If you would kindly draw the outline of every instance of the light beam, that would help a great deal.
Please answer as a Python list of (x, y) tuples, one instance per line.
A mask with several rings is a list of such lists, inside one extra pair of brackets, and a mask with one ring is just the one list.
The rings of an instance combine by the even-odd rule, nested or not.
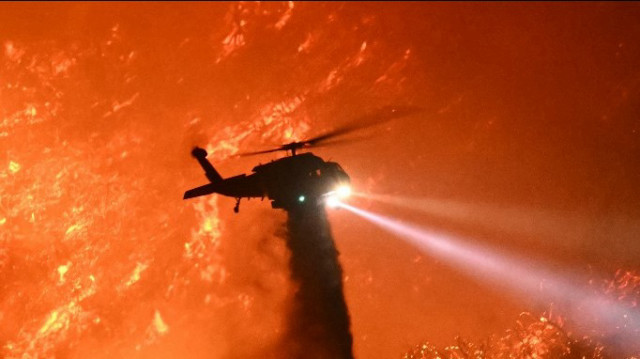
[[(367, 220), (390, 233), (397, 235), (426, 254), (444, 261), (456, 269), (477, 279), (505, 289), (511, 289), (544, 303), (550, 301), (568, 305), (566, 314), (583, 334), (590, 334), (597, 327), (599, 332), (616, 329), (620, 331), (618, 342), (628, 348), (637, 344), (640, 333), (640, 315), (637, 308), (629, 308), (611, 299), (583, 288), (573, 283), (577, 278), (571, 275), (563, 277), (540, 266), (527, 259), (503, 253), (457, 238), (450, 234), (437, 232), (423, 227), (410, 224), (355, 207), (339, 201), (337, 205)], [(571, 311), (571, 309), (581, 308), (580, 313)], [(594, 318), (586, 318), (587, 312)]]
[(634, 242), (640, 234), (640, 222), (623, 214), (610, 213), (605, 216), (601, 214), (595, 217), (587, 212), (569, 211), (559, 209), (543, 208), (535, 208), (519, 205), (500, 205), (488, 203), (470, 203), (458, 200), (370, 193), (354, 192), (351, 195), (401, 208), (413, 210), (426, 214), (434, 218), (442, 219), (476, 227), (494, 233), (500, 232), (523, 235), (533, 239), (554, 239), (553, 243), (554, 247), (565, 247), (569, 249), (575, 248), (576, 244), (583, 244), (585, 236), (594, 236), (598, 227), (606, 227), (609, 232), (613, 231), (624, 242)]

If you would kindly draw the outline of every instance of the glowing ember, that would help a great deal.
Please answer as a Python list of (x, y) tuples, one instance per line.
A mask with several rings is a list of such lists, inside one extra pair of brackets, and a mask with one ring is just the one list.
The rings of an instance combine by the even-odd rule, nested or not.
[(148, 265), (144, 263), (140, 263), (138, 262), (133, 272), (128, 279), (125, 284), (126, 286), (130, 286), (139, 281), (141, 276), (141, 273), (147, 269)]
[(16, 162), (10, 161), (8, 169), (11, 174), (16, 174), (19, 170), (20, 172), (21, 166)]
[(153, 322), (153, 326), (155, 330), (158, 334), (162, 335), (166, 334), (169, 330), (169, 329), (168, 325), (164, 322), (159, 312), (159, 311), (156, 310), (154, 314)]
[(59, 266), (57, 270), (59, 275), (59, 282), (63, 283), (65, 280), (65, 275), (68, 271), (71, 264), (69, 261), (67, 264)]

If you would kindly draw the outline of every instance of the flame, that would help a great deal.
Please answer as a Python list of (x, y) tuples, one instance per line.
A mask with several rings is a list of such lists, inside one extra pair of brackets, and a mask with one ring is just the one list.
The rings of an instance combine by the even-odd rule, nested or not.
[(68, 262), (64, 265), (60, 265), (57, 269), (59, 276), (59, 281), (60, 283), (64, 283), (65, 279), (65, 275), (68, 271), (72, 263)]
[(277, 30), (281, 30), (288, 22), (292, 16), (295, 5), (293, 1), (288, 1), (287, 4), (287, 8), (286, 10), (278, 20), (274, 26)]
[(451, 345), (440, 349), (428, 343), (417, 345), (403, 356), (404, 359), (432, 359), (445, 358), (449, 359), (466, 358), (480, 358), (484, 359), (497, 358), (561, 358), (571, 354), (578, 354), (583, 358), (601, 358), (602, 346), (593, 343), (586, 339), (579, 341), (572, 339), (562, 326), (544, 317), (536, 318), (529, 313), (524, 312), (520, 317), (513, 328), (509, 329), (501, 336), (496, 336), (484, 341), (476, 343), (461, 338), (457, 338), (458, 345)]
[(15, 175), (16, 173), (20, 171), (21, 167), (22, 166), (18, 163), (13, 161), (10, 161), (8, 168), (10, 173)]
[(70, 226), (69, 226), (65, 233), (65, 235), (69, 235), (76, 231), (80, 230), (82, 227), (82, 225), (78, 224), (74, 224)]
[(156, 332), (161, 335), (163, 335), (169, 332), (169, 327), (164, 321), (159, 311), (157, 309), (154, 314), (153, 322), (153, 327)]
[(148, 268), (148, 264), (144, 263), (138, 262), (135, 268), (129, 277), (125, 284), (126, 286), (130, 286), (134, 284), (140, 280), (142, 272), (143, 272)]
[(61, 330), (67, 330), (69, 327), (72, 315), (77, 315), (78, 311), (77, 302), (71, 302), (65, 307), (57, 309), (51, 312), (47, 320), (39, 330), (39, 334), (45, 336)]
[(10, 61), (15, 62), (19, 62), (24, 54), (25, 54), (25, 50), (21, 48), (18, 47), (14, 42), (10, 41), (6, 41), (4, 44), (4, 53), (5, 55)]

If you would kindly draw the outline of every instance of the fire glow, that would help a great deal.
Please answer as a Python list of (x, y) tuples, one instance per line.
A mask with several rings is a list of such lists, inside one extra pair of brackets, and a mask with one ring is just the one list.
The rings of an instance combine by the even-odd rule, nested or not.
[[(282, 357), (269, 352), (282, 341), (283, 321), (295, 292), (289, 276), (287, 247), (279, 234), (284, 216), (258, 200), (249, 202), (241, 219), (233, 216), (231, 200), (214, 195), (185, 204), (180, 198), (188, 184), (201, 178), (188, 152), (196, 145), (206, 147), (212, 161), (228, 175), (275, 158), (266, 156), (255, 161), (231, 158), (237, 153), (304, 139), (380, 106), (412, 103), (425, 108), (425, 116), (384, 127), (385, 135), (316, 152), (337, 161), (369, 188), (384, 186), (405, 193), (445, 182), (462, 195), (488, 190), (484, 200), (503, 188), (480, 182), (498, 169), (512, 187), (548, 191), (537, 199), (544, 203), (555, 195), (597, 193), (588, 203), (603, 213), (613, 207), (632, 216), (638, 203), (636, 114), (640, 33), (633, 4), (605, 3), (578, 6), (546, 4), (352, 3), (313, 2), (153, 3), (14, 2), (0, 4), (0, 252), (0, 358), (231, 358)], [(463, 299), (478, 290), (471, 281), (421, 261), (391, 259), (388, 250), (406, 251), (405, 242), (376, 243), (352, 227), (335, 235), (344, 265), (347, 300), (353, 318), (354, 350), (357, 358), (393, 358), (425, 338), (436, 346), (449, 345), (456, 335), (480, 338), (503, 332), (523, 310), (534, 312), (522, 302), (486, 290), (484, 298)], [(614, 256), (610, 265), (624, 269), (605, 293), (637, 303), (640, 276)], [(462, 242), (434, 252), (470, 273), (475, 264), (450, 256), (474, 253)], [(633, 253), (629, 234), (603, 230), (620, 254)], [(430, 202), (424, 213), (460, 220), (465, 213)], [(522, 221), (511, 212), (503, 225), (517, 230)], [(483, 281), (498, 277), (490, 269), (476, 271)], [(567, 177), (555, 182), (556, 174), (568, 169)], [(522, 192), (511, 192), (513, 200), (522, 200)], [(580, 263), (589, 265), (590, 257), (579, 257)], [(351, 218), (345, 209), (335, 215)], [(508, 289), (517, 281), (504, 280)]]

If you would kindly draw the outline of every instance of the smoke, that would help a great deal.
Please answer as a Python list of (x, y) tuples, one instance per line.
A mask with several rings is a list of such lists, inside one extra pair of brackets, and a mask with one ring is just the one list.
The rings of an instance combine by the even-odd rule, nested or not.
[(349, 316), (343, 292), (341, 267), (338, 261), (338, 252), (333, 241), (325, 211), (322, 206), (305, 206), (288, 211), (286, 244), (291, 252), (290, 262), (291, 276), (297, 287), (292, 306), (290, 310), (284, 345), (288, 352), (288, 357), (297, 358), (353, 358)]

